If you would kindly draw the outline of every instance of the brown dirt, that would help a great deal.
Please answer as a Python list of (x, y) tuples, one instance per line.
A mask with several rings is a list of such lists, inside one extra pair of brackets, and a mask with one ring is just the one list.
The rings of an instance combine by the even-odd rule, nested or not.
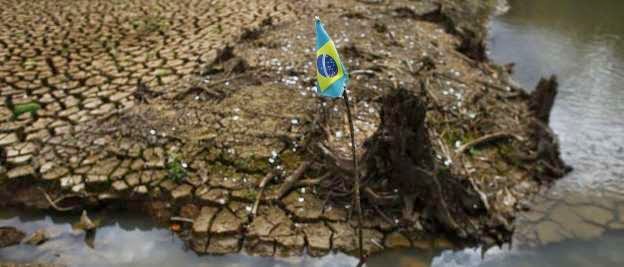
[[(133, 2), (120, 1), (40, 1), (34, 2), (0, 1), (6, 8), (0, 24), (0, 84), (4, 101), (0, 103), (0, 197), (6, 204), (65, 210), (119, 203), (142, 210), (165, 223), (182, 223), (180, 234), (199, 253), (226, 254), (244, 250), (257, 255), (298, 255), (307, 245), (311, 254), (320, 255), (335, 250), (353, 253), (357, 247), (352, 217), (350, 149), (343, 102), (320, 99), (314, 95), (314, 36), (310, 14), (321, 14), (351, 73), (350, 89), (353, 100), (358, 157), (364, 157), (374, 144), (389, 150), (389, 161), (363, 166), (364, 184), (381, 198), (365, 197), (365, 250), (372, 254), (394, 245), (402, 246), (443, 234), (463, 240), (491, 243), (508, 239), (515, 213), (522, 200), (538, 191), (544, 176), (554, 177), (539, 166), (538, 140), (556, 145), (556, 136), (533, 133), (534, 109), (529, 108), (530, 96), (509, 84), (507, 72), (485, 60), (482, 46), (488, 5), (471, 1), (364, 1), (217, 1), (209, 6), (203, 1), (177, 2), (146, 0)], [(382, 142), (385, 135), (398, 129), (414, 136), (395, 136), (411, 146), (403, 148), (402, 143)], [(20, 105), (36, 101), (41, 109), (14, 117)], [(257, 214), (251, 214), (263, 179), (270, 172)], [(433, 173), (428, 181), (415, 181), (414, 166)], [(299, 178), (291, 175), (305, 162), (310, 162)], [(281, 194), (285, 181), (296, 178), (293, 187)], [(411, 155), (412, 165), (399, 166), (406, 153)], [(549, 149), (547, 163), (558, 158), (557, 150)], [(407, 212), (401, 198), (413, 194)], [(442, 184), (438, 191), (428, 190), (437, 178)], [(87, 12), (106, 16), (81, 16)], [(427, 190), (431, 195), (416, 194)]]
[(22, 232), (12, 227), (0, 227), (0, 248), (2, 248), (19, 244), (25, 237), (25, 233)]

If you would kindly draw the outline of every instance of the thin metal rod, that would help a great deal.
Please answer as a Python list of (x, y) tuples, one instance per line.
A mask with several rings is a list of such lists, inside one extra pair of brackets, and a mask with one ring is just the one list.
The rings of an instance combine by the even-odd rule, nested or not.
[(349, 99), (347, 89), (344, 92), (344, 99), (346, 107), (348, 120), (350, 129), (352, 156), (354, 167), (355, 179), (354, 183), (355, 203), (355, 208), (358, 214), (358, 238), (359, 252), (360, 264), (357, 266), (361, 266), (364, 262), (363, 244), (362, 227), (362, 212), (360, 198), (360, 181), (358, 163), (356, 152), (356, 147), (354, 125), (351, 112), (351, 107)]

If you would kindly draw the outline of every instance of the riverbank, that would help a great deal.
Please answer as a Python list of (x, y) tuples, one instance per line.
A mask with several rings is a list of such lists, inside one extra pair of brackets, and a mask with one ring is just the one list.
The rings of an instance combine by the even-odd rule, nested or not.
[[(421, 246), (441, 237), (490, 245), (508, 241), (516, 211), (525, 207), (522, 201), (558, 176), (556, 137), (546, 136), (548, 127), (535, 128), (535, 119), (547, 124), (549, 109), (531, 104), (531, 97), (511, 84), (505, 69), (485, 61), (485, 24), (491, 7), (472, 2), (347, 1), (339, 4), (320, 1), (303, 4), (284, 1), (265, 3), (226, 1), (221, 8), (200, 5), (207, 12), (198, 14), (182, 7), (148, 0), (139, 7), (132, 4), (76, 3), (66, 12), (58, 10), (60, 6), (46, 1), (7, 16), (2, 26), (8, 28), (2, 69), (3, 97), (0, 142), (2, 146), (1, 196), (5, 204), (47, 209), (79, 211), (84, 208), (117, 205), (141, 210), (171, 227), (199, 253), (224, 254), (243, 250), (254, 255), (300, 255), (306, 246), (308, 254), (321, 255), (336, 250), (352, 253), (357, 249), (351, 209), (349, 180), (354, 170), (343, 162), (348, 156), (346, 120), (340, 101), (330, 102), (314, 97), (313, 35), (307, 15), (321, 13), (352, 74), (351, 93), (354, 99), (358, 147), (365, 182), (365, 250), (370, 253), (401, 246)], [(47, 9), (65, 19), (90, 9), (114, 15), (63, 24), (50, 15), (51, 27), (69, 35), (40, 34), (40, 28), (26, 28), (35, 17), (27, 11)], [(395, 104), (423, 110), (421, 115), (393, 109)], [(250, 11), (234, 15), (224, 11), (243, 7)], [(431, 181), (413, 186), (413, 177)], [(403, 115), (417, 122), (400, 122)], [(401, 165), (407, 157), (414, 165)], [(383, 155), (399, 155), (398, 160)], [(390, 98), (397, 91), (401, 97)]]

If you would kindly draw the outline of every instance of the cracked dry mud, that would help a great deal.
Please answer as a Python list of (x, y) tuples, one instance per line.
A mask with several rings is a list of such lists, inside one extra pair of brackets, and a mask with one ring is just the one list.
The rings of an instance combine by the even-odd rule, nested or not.
[(624, 230), (624, 197), (622, 188), (618, 185), (614, 185), (590, 192), (577, 192), (573, 190), (569, 191), (545, 193), (537, 196), (533, 200), (536, 204), (531, 210), (520, 214), (516, 223), (518, 226), (515, 234), (514, 243), (520, 246), (532, 247), (556, 243), (571, 239), (591, 240), (611, 231), (619, 231)]
[[(332, 231), (321, 220), (320, 202), (310, 206), (315, 197), (309, 194), (306, 206), (288, 214), (289, 206), (262, 205), (254, 222), (248, 221), (248, 210), (261, 174), (271, 168), (268, 159), (278, 151), (285, 170), (289, 171), (297, 160), (295, 140), (285, 144), (284, 138), (297, 137), (301, 132), (315, 100), (291, 89), (275, 84), (241, 88), (221, 101), (195, 93), (187, 98), (202, 99), (195, 101), (147, 98), (173, 93), (179, 88), (188, 88), (205, 66), (215, 61), (219, 51), (237, 42), (241, 35), (266, 23), (277, 24), (294, 19), (304, 9), (294, 9), (294, 1), (139, 1), (3, 1), (0, 26), (0, 81), (2, 100), (0, 104), (0, 139), (2, 167), (0, 173), (3, 184), (35, 183), (54, 197), (73, 194), (90, 202), (113, 199), (167, 199), (168, 203), (156, 202), (149, 207), (160, 210), (157, 215), (173, 215), (182, 204), (201, 206), (192, 228), (192, 246), (197, 252), (228, 253), (239, 251), (243, 243), (242, 233), (246, 232), (245, 246), (269, 255), (291, 248), (300, 252), (304, 245), (305, 230), (314, 225), (315, 236), (309, 241), (313, 250), (328, 252), (331, 248)], [(168, 180), (167, 160), (175, 153), (188, 165), (186, 183)], [(44, 200), (30, 201), (40, 192), (25, 190), (23, 198), (8, 200), (49, 208)], [(18, 107), (35, 102), (39, 110), (16, 114)], [(332, 219), (344, 220), (344, 213)], [(374, 235), (381, 244), (381, 232)], [(354, 237), (342, 237), (343, 243)], [(60, 200), (59, 206), (70, 205)], [(230, 87), (237, 89), (236, 80)], [(309, 222), (295, 222), (298, 218)]]
[[(435, 1), (394, 1), (386, 6), (367, 1), (241, 1), (163, 1), (151, 0), (119, 1), (1, 1), (0, 17), (0, 93), (0, 180), (8, 203), (55, 209), (120, 202), (137, 206), (158, 219), (168, 221), (172, 217), (183, 217), (181, 234), (198, 253), (227, 254), (244, 250), (255, 255), (299, 255), (307, 246), (309, 254), (320, 255), (336, 250), (352, 253), (358, 248), (349, 203), (328, 201), (316, 186), (302, 186), (277, 199), (282, 180), (306, 159), (319, 111), (329, 113), (326, 144), (339, 154), (348, 154), (346, 120), (341, 102), (326, 102), (314, 97), (313, 38), (311, 14), (321, 12), (348, 65), (355, 71), (351, 87), (354, 95), (356, 138), (361, 145), (379, 126), (379, 98), (391, 88), (416, 88), (425, 80), (431, 97), (455, 116), (476, 122), (469, 129), (479, 133), (523, 127), (528, 110), (525, 100), (494, 66), (472, 60), (455, 49), (463, 44), (460, 37), (446, 32), (444, 23), (427, 17), (439, 11)], [(482, 148), (474, 158), (451, 150), (460, 140), (455, 133), (441, 130), (456, 127), (458, 122), (442, 113), (432, 113), (438, 133), (448, 144), (435, 144), (435, 151), (452, 170), (484, 174), (474, 185), (487, 192), (502, 192), (485, 199), (489, 206), (505, 215), (501, 220), (507, 223), (512, 219), (516, 200), (536, 191), (536, 182), (519, 166), (500, 160), (504, 151), (524, 145), (519, 141), (508, 145)], [(406, 231), (397, 225), (400, 212), (392, 210), (388, 221), (370, 212), (364, 231), (364, 249), (371, 254), (387, 248), (412, 246), (424, 249), (440, 242), (423, 241), (428, 235), (421, 229)], [(265, 191), (256, 217), (250, 216), (261, 179), (269, 172), (277, 173)], [(466, 105), (492, 105), (495, 116)], [(322, 174), (307, 172), (303, 178), (315, 178)], [(516, 134), (527, 137), (524, 130)]]

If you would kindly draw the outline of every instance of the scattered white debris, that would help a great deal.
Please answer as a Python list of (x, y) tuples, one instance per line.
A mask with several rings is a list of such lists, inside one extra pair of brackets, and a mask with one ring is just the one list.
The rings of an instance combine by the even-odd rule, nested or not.
[(151, 135), (155, 135), (156, 134), (156, 130), (152, 129), (149, 131)]
[(343, 134), (342, 131), (337, 131), (335, 134), (336, 138), (342, 138)]
[(252, 211), (252, 207), (248, 205), (248, 206), (245, 207), (245, 208), (247, 212), (251, 212)]
[(298, 81), (299, 81), (299, 77), (297, 76), (288, 76), (281, 79), (281, 80), (284, 84), (288, 86), (297, 85)]
[(298, 202), (301, 202), (299, 203), (304, 202), (304, 197), (299, 197), (298, 200)]
[(77, 193), (84, 190), (85, 189), (85, 185), (84, 183), (80, 183), (80, 184), (75, 185), (72, 187), (72, 191)]
[(187, 168), (188, 166), (189, 165), (185, 162), (182, 162), (181, 164), (183, 168)]
[(295, 119), (291, 119), (291, 124), (296, 125), (300, 124), (299, 123), (298, 119), (294, 118)]
[(460, 140), (457, 140), (454, 144), (455, 148), (459, 148), (462, 144)]

